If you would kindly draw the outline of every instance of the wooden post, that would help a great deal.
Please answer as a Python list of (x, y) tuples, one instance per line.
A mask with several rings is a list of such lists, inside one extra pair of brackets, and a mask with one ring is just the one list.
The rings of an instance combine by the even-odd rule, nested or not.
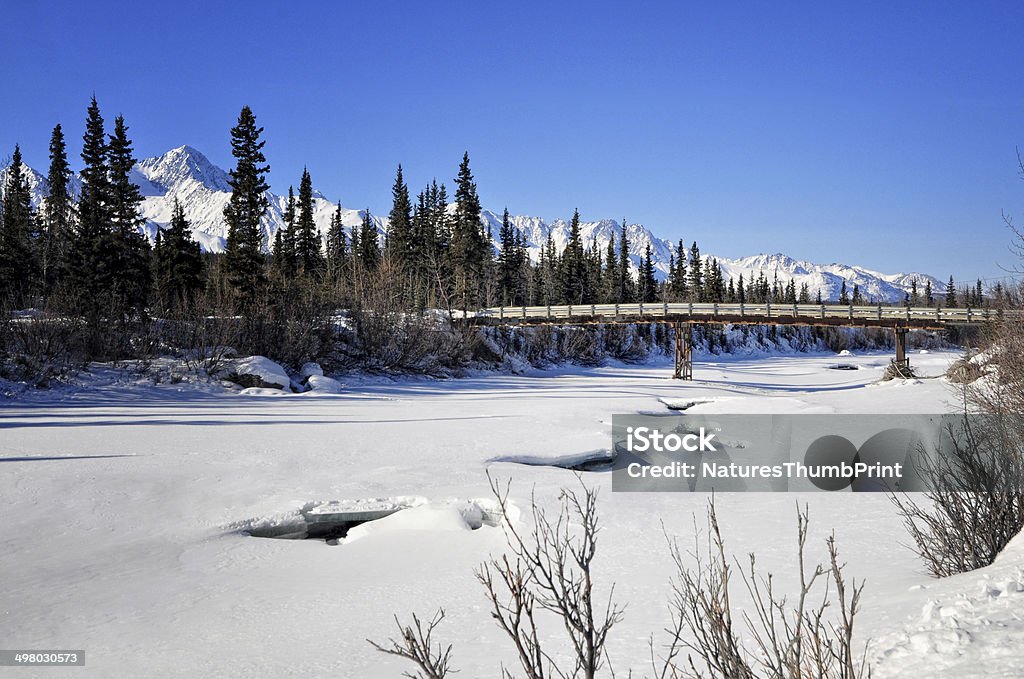
[(902, 369), (909, 367), (909, 360), (906, 355), (906, 342), (907, 328), (903, 327), (894, 327), (895, 349), (896, 355), (895, 362), (898, 367)]
[(673, 322), (672, 326), (674, 331), (674, 368), (673, 379), (693, 380), (692, 352), (692, 325), (688, 323)]

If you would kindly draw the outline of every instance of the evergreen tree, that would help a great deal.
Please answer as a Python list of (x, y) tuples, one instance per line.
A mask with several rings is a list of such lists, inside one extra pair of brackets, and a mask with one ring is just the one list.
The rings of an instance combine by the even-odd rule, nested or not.
[(396, 177), (392, 190), (393, 205), (389, 215), (389, 225), (387, 241), (387, 256), (401, 271), (412, 271), (413, 266), (412, 206), (407, 185), (404, 180), (402, 166), (398, 165)]
[(328, 279), (337, 283), (345, 270), (345, 262), (347, 251), (346, 235), (343, 222), (341, 205), (339, 201), (332, 216), (326, 239), (326, 263)]
[(657, 301), (657, 281), (655, 277), (655, 271), (652, 259), (652, 254), (649, 242), (645, 247), (644, 256), (641, 263), (638, 286), (640, 301), (647, 303)]
[(561, 297), (567, 304), (581, 304), (585, 298), (585, 272), (584, 251), (580, 229), (580, 219), (578, 210), (576, 210), (571, 220), (569, 238), (562, 253), (560, 272), (561, 284)]
[(603, 264), (602, 254), (597, 242), (595, 240), (588, 249), (585, 258), (585, 268), (586, 272), (584, 290), (582, 303), (596, 303), (599, 299), (601, 292)]
[(193, 239), (191, 229), (180, 203), (175, 199), (170, 222), (166, 228), (158, 232), (155, 250), (155, 262), (157, 291), (161, 306), (166, 312), (184, 308), (195, 299), (195, 295), (203, 289), (203, 275), (204, 265), (199, 244)]
[(957, 294), (954, 281), (952, 276), (950, 276), (947, 286), (945, 296), (945, 308), (957, 308)]
[(934, 299), (933, 292), (930, 280), (927, 280), (925, 286), (925, 304), (929, 307), (934, 306)]
[(915, 278), (911, 283), (911, 288), (909, 300), (909, 306), (914, 307), (920, 306), (920, 296), (919, 294), (917, 281)]
[(740, 273), (738, 280), (736, 295), (738, 303), (745, 304), (747, 300), (747, 294), (744, 285), (743, 275)]
[(810, 300), (809, 285), (805, 282), (801, 284), (800, 291), (798, 297), (798, 304), (809, 304)]
[(111, 288), (111, 281), (105, 246), (112, 221), (111, 212), (111, 194), (109, 178), (107, 139), (100, 110), (94, 95), (89, 105), (81, 155), (84, 165), (79, 175), (81, 184), (78, 206), (79, 217), (70, 248), (69, 290), (77, 297), (77, 304), (71, 303), (86, 315), (92, 328), (99, 324), (99, 315), (107, 306), (104, 301), (107, 297)]
[(708, 257), (705, 261), (703, 267), (704, 289), (702, 295), (703, 302), (720, 302), (724, 301), (726, 291), (724, 280), (724, 276), (716, 259)]
[(864, 304), (864, 300), (859, 288), (859, 285), (855, 283), (851, 302), (855, 306), (859, 306)]
[(61, 125), (54, 126), (49, 147), (50, 164), (47, 176), (48, 193), (43, 205), (43, 230), (39, 261), (41, 266), (43, 294), (48, 297), (62, 281), (70, 266), (69, 258), (73, 232), (73, 217), (74, 209), (69, 185), (72, 174), (67, 157), (66, 145)]
[(456, 290), (456, 297), (462, 309), (466, 310), (479, 304), (483, 295), (483, 280), (485, 261), (490, 255), (490, 244), (484, 241), (480, 220), (481, 208), (476, 186), (469, 164), (468, 153), (465, 153), (457, 175), (456, 206), (451, 243), (451, 257), (455, 276)]
[(688, 295), (686, 252), (682, 238), (677, 243), (676, 249), (672, 258), (672, 264), (670, 271), (668, 284), (670, 299), (672, 301), (682, 301), (686, 299)]
[(609, 239), (606, 249), (603, 279), (602, 301), (606, 303), (614, 303), (618, 300), (619, 280), (619, 266), (614, 232)]
[(695, 240), (690, 247), (690, 259), (689, 286), (690, 298), (694, 301), (699, 302), (703, 302), (704, 284), (700, 251)]
[(3, 189), (3, 212), (0, 224), (0, 300), (13, 304), (15, 308), (23, 308), (31, 304), (31, 291), (36, 271), (34, 256), (33, 230), (35, 221), (31, 203), (31, 195), (19, 146), (16, 144)]
[(365, 270), (374, 271), (380, 263), (381, 253), (376, 226), (373, 221), (370, 209), (366, 208), (363, 214), (363, 219), (359, 229), (358, 248), (358, 260)]
[(298, 210), (295, 223), (294, 246), (294, 255), (298, 273), (311, 277), (319, 276), (322, 272), (323, 261), (321, 237), (315, 223), (314, 216), (313, 194), (311, 176), (305, 167), (301, 179), (297, 206)]
[(630, 267), (631, 260), (629, 256), (630, 250), (630, 245), (628, 237), (626, 220), (623, 217), (619, 244), (618, 271), (619, 277), (616, 303), (628, 303), (634, 300), (634, 287)]
[(849, 297), (848, 293), (845, 278), (842, 282), (838, 303), (841, 305), (849, 305), (850, 303)]
[(796, 288), (795, 279), (790, 278), (788, 282), (786, 287), (785, 302), (789, 304), (797, 304), (797, 292)]
[(503, 212), (502, 223), (499, 233), (500, 247), (499, 259), (498, 282), (502, 305), (512, 305), (517, 297), (517, 283), (520, 272), (520, 265), (518, 257), (518, 244), (515, 230), (511, 223), (507, 206)]
[(149, 293), (151, 268), (150, 264), (151, 246), (139, 228), (145, 223), (139, 211), (143, 199), (139, 187), (131, 180), (131, 171), (136, 163), (123, 116), (115, 118), (115, 129), (109, 140), (107, 154), (109, 173), (110, 203), (110, 228), (106, 233), (108, 259), (111, 263), (111, 285), (116, 298), (123, 306), (121, 313), (144, 312)]
[(260, 138), (264, 128), (257, 126), (255, 117), (249, 107), (245, 106), (241, 110), (236, 126), (231, 129), (232, 154), (236, 160), (236, 168), (230, 171), (229, 184), (232, 190), (229, 202), (223, 211), (228, 228), (224, 264), (229, 283), (235, 291), (242, 306), (246, 306), (254, 302), (257, 294), (265, 282), (261, 221), (269, 205), (266, 193), (269, 188), (265, 178), (269, 168), (262, 150), (265, 144)]
[(823, 303), (821, 292), (821, 288), (818, 288), (816, 294), (815, 304), (820, 305)]
[(271, 266), (272, 271), (279, 279), (289, 279), (295, 276), (298, 271), (298, 264), (296, 242), (296, 234), (298, 230), (297, 219), (298, 212), (297, 203), (293, 187), (289, 186), (288, 195), (282, 215), (283, 224), (275, 232), (274, 241), (271, 252), (272, 257)]

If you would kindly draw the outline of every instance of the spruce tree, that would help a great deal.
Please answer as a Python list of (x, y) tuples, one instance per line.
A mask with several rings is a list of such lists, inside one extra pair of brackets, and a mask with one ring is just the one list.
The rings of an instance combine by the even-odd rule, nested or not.
[(810, 298), (809, 287), (808, 283), (805, 282), (801, 284), (799, 295), (797, 300), (799, 304), (810, 304)]
[(669, 285), (670, 297), (672, 301), (682, 301), (687, 299), (688, 293), (686, 249), (681, 238), (677, 244), (673, 259), (673, 266), (670, 270)]
[(464, 311), (479, 304), (482, 296), (485, 261), (489, 254), (490, 244), (484, 241), (480, 220), (481, 208), (476, 185), (469, 164), (468, 152), (466, 152), (460, 165), (457, 178), (456, 205), (451, 243), (451, 256), (455, 277), (456, 295), (459, 305)]
[(630, 270), (630, 244), (628, 236), (626, 219), (624, 217), (621, 224), (621, 233), (619, 243), (618, 271), (619, 277), (616, 303), (628, 303), (632, 301), (634, 294), (632, 276)]
[(700, 251), (696, 241), (691, 244), (690, 253), (689, 291), (691, 300), (698, 302), (704, 302), (704, 284)]
[(560, 270), (561, 288), (561, 299), (567, 304), (579, 304), (584, 302), (585, 292), (585, 273), (584, 250), (581, 237), (579, 212), (577, 208), (571, 220), (569, 238), (563, 251)]
[(615, 238), (614, 232), (609, 239), (606, 250), (605, 259), (605, 266), (603, 276), (603, 280), (602, 301), (606, 303), (613, 303), (617, 301), (618, 297), (619, 274), (618, 269), (619, 265), (618, 262)]
[(41, 268), (43, 293), (47, 298), (59, 286), (70, 266), (69, 258), (73, 232), (73, 217), (74, 209), (69, 185), (72, 174), (67, 157), (66, 145), (61, 125), (57, 124), (54, 128), (50, 139), (49, 152), (50, 162), (47, 177), (48, 193), (45, 199), (42, 210), (44, 227), (39, 259)]
[(323, 261), (321, 237), (315, 223), (312, 182), (308, 169), (304, 168), (301, 179), (297, 206), (298, 210), (295, 226), (294, 245), (295, 259), (297, 270), (300, 274), (309, 277), (318, 277), (322, 272)]
[(952, 275), (950, 277), (946, 288), (945, 299), (945, 308), (957, 308), (957, 293)]
[(77, 303), (67, 300), (74, 306), (80, 308), (94, 329), (99, 322), (99, 314), (109, 306), (104, 302), (111, 288), (111, 274), (105, 247), (112, 222), (107, 143), (103, 120), (95, 95), (89, 104), (81, 154), (84, 166), (79, 174), (81, 185), (78, 206), (78, 222), (73, 234), (69, 259), (69, 289), (77, 299)]
[(31, 195), (19, 146), (16, 144), (3, 188), (3, 212), (0, 224), (0, 300), (13, 304), (14, 308), (23, 308), (31, 304), (31, 293), (34, 286), (36, 272), (33, 236), (35, 218), (31, 204)]
[(340, 280), (342, 273), (345, 269), (345, 261), (347, 250), (346, 236), (342, 216), (342, 209), (339, 201), (332, 216), (326, 239), (326, 264), (328, 278), (335, 283)]
[(925, 286), (925, 302), (926, 306), (930, 307), (934, 305), (934, 299), (931, 281), (927, 279)]
[(512, 225), (507, 207), (503, 211), (502, 223), (499, 233), (500, 247), (498, 273), (498, 283), (502, 305), (511, 305), (516, 295), (516, 282), (519, 275), (518, 249), (515, 229)]
[(393, 205), (389, 214), (389, 224), (387, 242), (387, 258), (402, 271), (413, 270), (412, 208), (407, 184), (404, 181), (402, 165), (398, 164), (396, 178), (392, 188)]
[(845, 279), (842, 282), (838, 303), (841, 305), (849, 305), (850, 303), (847, 287)]
[(377, 230), (368, 207), (363, 213), (363, 219), (359, 231), (358, 248), (359, 246), (358, 258), (360, 263), (365, 270), (372, 271), (376, 269), (381, 259), (381, 250), (379, 244)]
[(131, 179), (131, 173), (135, 160), (123, 116), (115, 118), (115, 129), (109, 139), (107, 155), (108, 159), (110, 196), (110, 229), (106, 232), (107, 250), (108, 257), (111, 261), (111, 284), (116, 300), (120, 300), (124, 307), (119, 310), (122, 314), (134, 312), (143, 313), (149, 296), (151, 265), (150, 267), (151, 246), (139, 228), (145, 223), (139, 212), (143, 198), (140, 189)]
[(195, 300), (195, 296), (203, 287), (204, 264), (199, 245), (193, 238), (191, 229), (180, 202), (175, 198), (171, 219), (167, 227), (158, 232), (155, 253), (156, 285), (160, 304), (164, 311), (174, 312), (185, 308)]
[(288, 195), (282, 215), (283, 225), (276, 231), (273, 252), (272, 268), (278, 276), (287, 279), (294, 277), (298, 270), (298, 264), (296, 244), (297, 222), (298, 208), (293, 186), (289, 186)]
[(657, 281), (655, 277), (655, 271), (652, 259), (652, 254), (649, 242), (645, 247), (644, 256), (641, 263), (639, 279), (639, 291), (640, 301), (647, 303), (657, 301)]
[(257, 126), (255, 117), (248, 106), (243, 106), (236, 124), (230, 131), (232, 154), (236, 160), (236, 168), (230, 171), (229, 184), (232, 190), (229, 202), (223, 211), (228, 230), (224, 261), (225, 272), (241, 306), (246, 307), (254, 302), (265, 281), (264, 263), (261, 223), (269, 205), (266, 193), (269, 188), (265, 178), (269, 168), (262, 150), (265, 144), (260, 138), (264, 128)]

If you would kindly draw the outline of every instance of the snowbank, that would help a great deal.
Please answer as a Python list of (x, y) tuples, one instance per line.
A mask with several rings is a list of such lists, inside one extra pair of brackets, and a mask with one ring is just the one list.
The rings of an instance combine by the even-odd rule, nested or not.
[(272, 388), (285, 389), (289, 388), (291, 381), (283, 367), (267, 358), (262, 356), (250, 356), (232, 361), (227, 369), (228, 373), (227, 379), (244, 387), (268, 389)]

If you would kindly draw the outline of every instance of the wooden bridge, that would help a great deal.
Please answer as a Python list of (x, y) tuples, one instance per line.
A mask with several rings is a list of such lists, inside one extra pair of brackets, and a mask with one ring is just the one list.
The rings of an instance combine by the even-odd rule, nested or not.
[(533, 325), (555, 324), (560, 325), (613, 324), (662, 322), (673, 325), (675, 341), (675, 366), (673, 378), (692, 379), (692, 324), (804, 325), (809, 326), (876, 327), (893, 329), (895, 341), (895, 366), (904, 370), (910, 366), (906, 351), (906, 333), (911, 330), (943, 330), (952, 326), (981, 324), (996, 318), (1000, 312), (988, 309), (927, 307), (865, 306), (813, 304), (773, 304), (666, 302), (651, 303), (505, 307), (489, 307), (474, 313), (474, 319), (490, 324)]

